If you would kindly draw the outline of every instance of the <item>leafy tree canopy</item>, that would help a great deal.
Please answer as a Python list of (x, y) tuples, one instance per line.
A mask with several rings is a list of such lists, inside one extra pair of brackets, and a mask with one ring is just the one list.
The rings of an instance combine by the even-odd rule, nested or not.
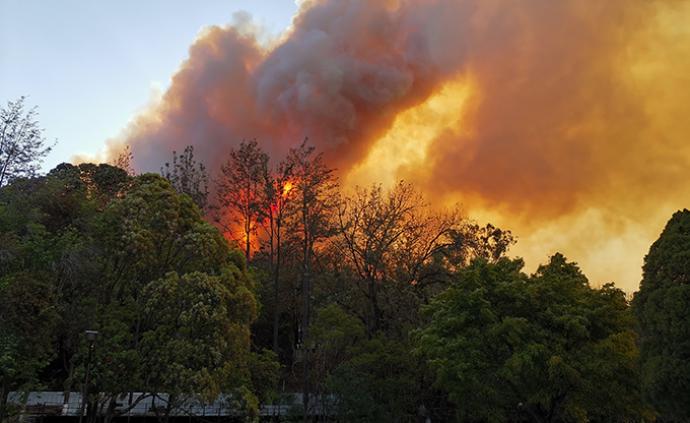
[(690, 419), (690, 242), (690, 211), (684, 210), (675, 213), (666, 226), (658, 240), (652, 245), (644, 263), (642, 280), (639, 291), (634, 298), (633, 306), (640, 325), (640, 350), (642, 362), (642, 384), (645, 397), (665, 419), (683, 421)]
[(155, 173), (132, 177), (123, 170), (109, 165), (84, 164), (77, 166), (62, 164), (43, 177), (17, 180), (0, 190), (0, 286), (2, 346), (1, 350), (3, 395), (35, 379), (38, 372), (50, 375), (47, 383), (62, 383), (66, 390), (77, 388), (83, 379), (89, 349), (82, 332), (87, 329), (99, 330), (92, 361), (90, 391), (100, 393), (90, 397), (90, 412), (112, 417), (116, 397), (124, 392), (169, 393), (172, 407), (176, 400), (193, 394), (209, 400), (221, 391), (237, 393), (236, 399), (252, 410), (257, 405), (249, 367), (261, 366), (267, 379), (271, 377), (270, 357), (253, 358), (250, 352), (249, 328), (258, 313), (253, 280), (249, 277), (243, 255), (229, 247), (222, 235), (202, 218), (201, 212), (190, 196), (178, 194), (169, 181)]
[(476, 259), (468, 268), (460, 270), (452, 286), (434, 299), (425, 311), (430, 320), (430, 325), (418, 332), (419, 352), (429, 359), (431, 367), (435, 370), (437, 384), (448, 392), (461, 420), (506, 421), (511, 420), (550, 421), (625, 421), (641, 413), (636, 381), (637, 357), (632, 317), (629, 313), (623, 292), (609, 284), (593, 290), (576, 265), (568, 262), (562, 255), (556, 254), (531, 277), (522, 273), (523, 262), (519, 260), (500, 259), (494, 263)]

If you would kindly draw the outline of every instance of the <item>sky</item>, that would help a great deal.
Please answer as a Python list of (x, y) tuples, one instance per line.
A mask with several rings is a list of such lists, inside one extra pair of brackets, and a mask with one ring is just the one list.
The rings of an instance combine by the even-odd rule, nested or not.
[(255, 21), (269, 33), (278, 34), (288, 26), (297, 9), (294, 0), (257, 1), (253, 0), (145, 0), (92, 1), (66, 0), (57, 1), (39, 0), (0, 0), (0, 103), (4, 104), (21, 96), (27, 96), (27, 105), (38, 106), (39, 120), (49, 140), (57, 140), (57, 144), (44, 163), (44, 169), (49, 169), (62, 162), (67, 162), (76, 154), (95, 155), (102, 149), (105, 140), (117, 136), (132, 118), (148, 104), (151, 98), (166, 89), (173, 74), (187, 56), (189, 47), (203, 28), (210, 25), (225, 25), (233, 21), (233, 13), (244, 11), (252, 15)]

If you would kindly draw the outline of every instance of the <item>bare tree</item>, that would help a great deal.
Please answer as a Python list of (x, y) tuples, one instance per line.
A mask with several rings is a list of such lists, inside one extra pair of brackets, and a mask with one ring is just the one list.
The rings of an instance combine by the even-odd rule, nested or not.
[(435, 255), (450, 245), (452, 231), (458, 229), (461, 220), (458, 212), (432, 212), (417, 191), (410, 184), (400, 181), (389, 193), (384, 193), (380, 185), (375, 185), (368, 189), (358, 189), (353, 196), (342, 201), (338, 211), (339, 236), (335, 242), (342, 256), (354, 270), (359, 280), (358, 284), (368, 306), (365, 315), (365, 322), (370, 336), (381, 329), (385, 315), (380, 290), (396, 284), (399, 289), (413, 287), (418, 291), (426, 285), (428, 279), (423, 271)]
[(26, 110), (24, 105), (25, 97), (21, 96), (17, 101), (9, 101), (5, 108), (0, 109), (0, 187), (19, 177), (33, 177), (40, 167), (42, 160), (52, 151), (52, 146), (47, 146), (43, 134), (43, 130), (36, 119), (38, 111), (36, 107)]
[[(197, 205), (202, 211), (206, 211), (208, 204), (208, 178), (205, 166), (194, 158), (194, 148), (190, 145), (185, 148), (183, 153), (178, 155), (174, 150), (172, 163), (168, 162), (161, 169), (161, 174), (170, 181), (176, 191), (182, 194), (187, 194)], [(129, 163), (129, 158), (123, 159)]]
[(133, 176), (135, 175), (135, 173), (132, 162), (133, 162), (133, 154), (130, 145), (126, 145), (122, 151), (118, 155), (111, 163), (114, 166), (126, 171), (128, 175)]

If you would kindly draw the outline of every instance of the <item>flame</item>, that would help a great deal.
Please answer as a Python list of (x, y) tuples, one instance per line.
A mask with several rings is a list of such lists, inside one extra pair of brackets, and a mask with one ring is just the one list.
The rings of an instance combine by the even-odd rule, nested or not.
[(282, 193), (282, 197), (285, 198), (287, 197), (293, 188), (293, 182), (291, 181), (287, 181), (283, 186)]

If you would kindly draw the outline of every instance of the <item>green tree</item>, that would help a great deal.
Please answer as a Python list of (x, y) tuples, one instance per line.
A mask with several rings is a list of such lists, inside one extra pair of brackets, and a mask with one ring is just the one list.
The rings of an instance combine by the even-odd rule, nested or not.
[[(220, 369), (234, 368), (244, 372), (248, 365), (249, 344), (248, 340), (249, 326), (256, 313), (253, 284), (248, 278), (244, 261), (237, 252), (232, 251), (218, 230), (203, 220), (199, 209), (189, 196), (178, 194), (166, 179), (154, 174), (146, 174), (134, 178), (126, 194), (114, 200), (92, 222), (93, 237), (99, 241), (96, 250), (100, 279), (92, 297), (95, 301), (93, 323), (102, 334), (93, 370), (94, 391), (103, 393), (94, 400), (93, 409), (112, 411), (118, 395), (135, 390), (152, 394), (164, 390), (172, 396), (171, 407), (192, 388), (205, 399), (219, 391), (221, 373), (208, 373), (220, 363)], [(251, 393), (251, 383), (248, 378), (230, 378), (238, 382), (235, 388)], [(182, 380), (175, 376), (178, 371), (190, 377), (186, 388)], [(196, 315), (198, 306), (211, 314)], [(193, 330), (199, 330), (198, 339), (191, 338)], [(170, 302), (166, 307), (160, 298), (168, 298)], [(76, 360), (83, 363), (82, 353)]]
[(345, 421), (377, 422), (390, 421), (415, 421), (420, 403), (419, 369), (420, 365), (419, 361), (411, 352), (411, 346), (403, 342), (380, 336), (357, 343), (348, 351), (350, 358), (336, 368), (326, 381), (328, 387), (336, 398), (336, 412)]
[(43, 135), (43, 130), (36, 119), (37, 113), (36, 108), (25, 110), (25, 97), (21, 97), (17, 100), (8, 102), (6, 108), (0, 108), (0, 188), (18, 177), (30, 177), (35, 175), (39, 168), (42, 161), (50, 152), (52, 147), (46, 145), (46, 141)]
[[(152, 173), (130, 178), (124, 170), (108, 165), (83, 164), (78, 166), (62, 164), (43, 177), (17, 180), (0, 189), (0, 282), (2, 293), (2, 359), (10, 373), (1, 375), (9, 390), (26, 385), (39, 370), (49, 386), (63, 386), (66, 393), (79, 386), (84, 377), (89, 348), (83, 334), (86, 328), (100, 331), (91, 362), (88, 417), (91, 422), (102, 415), (106, 422), (114, 417), (117, 398), (127, 392), (142, 391), (150, 396), (164, 390), (179, 399), (192, 391), (204, 400), (220, 390), (233, 392), (247, 410), (256, 409), (253, 382), (248, 370), (254, 366), (264, 374), (256, 383), (264, 383), (271, 378), (271, 357), (249, 354), (249, 327), (256, 315), (255, 289), (240, 253), (231, 249), (217, 229), (203, 220), (201, 211), (188, 195), (179, 195), (168, 180)], [(188, 379), (184, 385), (172, 375), (182, 366)], [(57, 317), (55, 323), (39, 310), (51, 309)], [(30, 318), (21, 317), (21, 310), (32, 311)], [(42, 302), (50, 301), (53, 307), (44, 306)]]
[(541, 422), (568, 421), (627, 421), (639, 417), (641, 410), (638, 388), (638, 357), (633, 320), (622, 291), (609, 284), (594, 290), (575, 264), (567, 262), (562, 255), (556, 254), (530, 278), (521, 272), (522, 260), (501, 259), (492, 264), (478, 259), (467, 268), (459, 271), (453, 285), (432, 301), (425, 311), (430, 319), (430, 324), (418, 333), (418, 348), (435, 371), (437, 385), (447, 391), (451, 400), (456, 404), (458, 419), (490, 421), (525, 420)]
[(212, 401), (222, 392), (235, 394), (241, 404), (251, 404), (252, 411), (256, 411), (257, 401), (249, 389), (242, 389), (249, 385), (249, 325), (256, 316), (256, 304), (245, 274), (237, 268), (227, 268), (217, 276), (210, 276), (206, 273), (194, 272), (180, 276), (173, 272), (147, 285), (144, 291), (144, 319), (149, 329), (143, 333), (141, 350), (142, 364), (147, 384), (151, 392), (164, 392), (168, 394), (163, 421), (167, 421), (171, 410), (181, 407), (185, 401), (198, 397), (202, 401)]
[(642, 365), (642, 383), (644, 396), (656, 409), (663, 419), (673, 421), (686, 421), (690, 419), (690, 335), (690, 211), (684, 210), (675, 213), (669, 221), (657, 241), (655, 241), (645, 259), (643, 270), (643, 277), (639, 292), (634, 296), (633, 305), (640, 327), (640, 346)]
[(21, 272), (0, 278), (0, 420), (4, 421), (7, 414), (7, 395), (12, 390), (27, 389), (38, 385), (38, 374), (48, 363), (53, 354), (54, 329), (57, 322), (57, 314), (53, 287), (42, 278), (25, 272)]

